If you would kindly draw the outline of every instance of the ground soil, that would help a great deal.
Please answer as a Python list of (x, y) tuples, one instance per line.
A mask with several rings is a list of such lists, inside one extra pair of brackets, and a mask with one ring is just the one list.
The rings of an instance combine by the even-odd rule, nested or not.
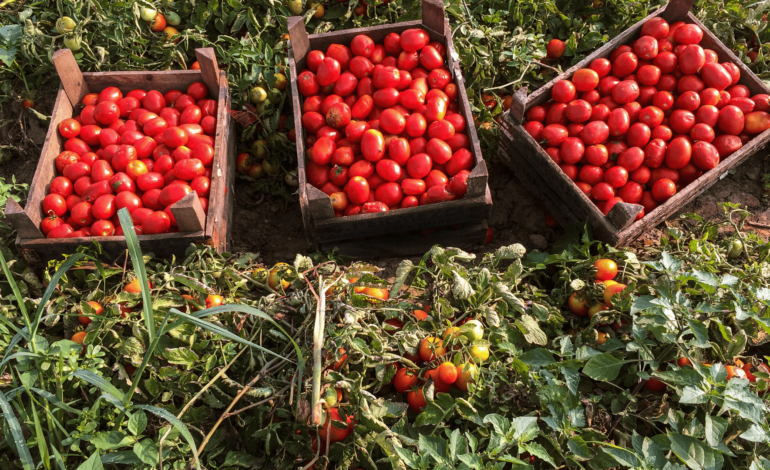
[[(296, 253), (308, 254), (310, 249), (304, 233), (298, 200), (289, 201), (278, 197), (266, 197), (257, 200), (249, 194), (250, 182), (239, 179), (236, 183), (235, 205), (232, 223), (232, 252), (257, 252), (262, 262), (270, 264), (280, 261), (291, 262)], [(560, 228), (550, 228), (545, 225), (545, 207), (518, 182), (511, 170), (500, 163), (492, 156), (487, 155), (490, 176), (489, 183), (494, 203), (489, 225), (493, 229), (494, 237), (491, 243), (476, 251), (477, 254), (493, 251), (500, 246), (521, 242), (529, 249), (545, 250), (563, 233)], [(680, 213), (695, 212), (706, 218), (715, 218), (721, 213), (717, 203), (726, 201), (739, 203), (754, 214), (750, 228), (770, 236), (770, 201), (763, 201), (762, 176), (770, 171), (770, 157), (763, 150), (749, 159), (685, 207)], [(0, 162), (0, 177), (8, 179), (14, 174), (19, 183), (31, 183), (45, 138), (48, 124), (40, 121), (15, 104), (4, 107), (0, 116), (7, 124), (0, 128), (0, 149), (7, 160)], [(678, 214), (638, 241), (637, 246), (655, 243), (666, 226), (675, 223)], [(53, 95), (39, 97), (36, 108), (42, 115), (50, 115), (53, 104)], [(377, 264), (385, 269), (386, 274), (393, 273), (401, 259), (378, 259)]]

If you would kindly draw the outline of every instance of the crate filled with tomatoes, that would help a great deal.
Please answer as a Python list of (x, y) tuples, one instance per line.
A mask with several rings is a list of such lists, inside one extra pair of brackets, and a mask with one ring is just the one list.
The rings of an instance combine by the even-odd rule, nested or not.
[(320, 34), (307, 35), (302, 17), (289, 17), (291, 87), (297, 142), (300, 200), (307, 239), (314, 248), (361, 256), (409, 255), (423, 253), (436, 243), (467, 247), (483, 244), (488, 234), (487, 222), (492, 206), (486, 165), (482, 157), (462, 77), (441, 0), (423, 0), (422, 20)]
[(144, 250), (160, 255), (183, 255), (191, 243), (211, 245), (226, 252), (229, 242), (228, 222), (232, 208), (234, 168), (235, 130), (228, 112), (230, 97), (226, 75), (218, 69), (213, 49), (198, 49), (196, 53), (201, 69), (157, 72), (108, 72), (82, 73), (70, 51), (66, 49), (55, 52), (53, 59), (62, 83), (56, 99), (47, 136), (25, 207), (21, 208), (13, 199), (8, 201), (6, 216), (17, 231), (16, 246), (30, 265), (39, 265), (95, 241), (100, 243), (105, 257), (113, 259), (126, 251), (126, 244), (116, 212), (125, 207), (129, 212)]
[(514, 95), (511, 110), (504, 116), (499, 157), (510, 166), (519, 180), (543, 201), (557, 222), (563, 226), (589, 222), (596, 237), (615, 245), (625, 245), (675, 213), (736, 166), (766, 146), (770, 136), (770, 88), (753, 73), (690, 12), (693, 0), (671, 0), (666, 6), (653, 13), (529, 96), (523, 88)]

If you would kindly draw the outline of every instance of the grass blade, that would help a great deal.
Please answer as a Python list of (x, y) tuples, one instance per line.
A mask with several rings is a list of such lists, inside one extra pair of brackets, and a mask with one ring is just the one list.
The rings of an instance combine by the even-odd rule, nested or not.
[(35, 466), (28, 448), (18, 421), (8, 401), (7, 401), (4, 393), (0, 393), (0, 408), (11, 432), (13, 439), (13, 444), (17, 451), (21, 459), (23, 470), (34, 470)]
[(173, 308), (169, 312), (181, 317), (186, 321), (194, 324), (199, 327), (228, 339), (254, 348), (282, 359), (288, 360), (288, 359), (268, 349), (251, 342), (219, 326), (195, 316), (190, 315)]
[(58, 408), (71, 413), (79, 415), (83, 413), (79, 410), (75, 409), (63, 402), (57, 397), (49, 392), (36, 388), (30, 388), (30, 390), (36, 393), (53, 405)]
[(89, 459), (79, 466), (77, 470), (103, 470), (103, 466), (99, 454), (99, 450), (96, 450)]
[[(13, 359), (17, 357), (26, 356), (36, 357), (39, 355), (34, 353), (29, 352), (21, 351), (5, 358), (0, 363), (0, 374), (1, 376), (3, 371), (6, 363)], [(8, 348), (8, 352), (16, 345), (12, 343), (10, 347)]]
[(45, 434), (40, 421), (34, 401), (32, 399), (29, 403), (31, 410), (31, 414), (33, 418), (37, 443), (43, 465), (46, 470), (50, 470), (50, 459), (48, 451), (48, 446), (45, 438)]
[[(27, 327), (29, 327), (29, 319), (24, 300), (13, 277), (11, 272), (7, 265), (6, 261), (3, 254), (1, 249), (0, 251), (0, 264), (8, 282), (15, 296), (20, 310), (26, 322)], [(19, 330), (14, 326), (11, 327), (18, 332)]]
[(136, 456), (132, 449), (126, 451), (122, 451), (110, 453), (102, 456), (101, 460), (103, 464), (122, 464), (126, 465), (130, 464), (140, 466), (144, 463)]
[(81, 379), (95, 386), (103, 391), (112, 395), (122, 402), (124, 397), (124, 394), (114, 386), (102, 377), (90, 371), (82, 369), (77, 369), (72, 375)]
[(68, 257), (66, 261), (61, 265), (51, 279), (38, 306), (33, 323), (30, 327), (31, 332), (29, 337), (34, 338), (43, 312), (53, 292), (57, 286), (59, 280), (66, 272), (70, 268), (78, 261), (87, 256), (83, 253), (77, 253)]
[(53, 444), (52, 442), (51, 445), (51, 450), (54, 456), (55, 460), (55, 461), (59, 469), (60, 470), (67, 470), (61, 456)]
[(198, 452), (193, 437), (183, 422), (181, 421), (175, 416), (169, 412), (167, 410), (149, 405), (135, 405), (134, 408), (136, 408), (149, 411), (157, 416), (166, 420), (172, 424), (183, 436), (192, 450), (195, 457), (196, 467), (200, 470), (200, 462), (198, 458)]
[(119, 220), (124, 233), (134, 269), (141, 286), (141, 292), (143, 304), (143, 314), (145, 325), (147, 329), (150, 342), (154, 340), (156, 335), (152, 303), (149, 290), (147, 288), (147, 277), (142, 254), (138, 239), (133, 226), (130, 215), (127, 209), (124, 208), (118, 211)]

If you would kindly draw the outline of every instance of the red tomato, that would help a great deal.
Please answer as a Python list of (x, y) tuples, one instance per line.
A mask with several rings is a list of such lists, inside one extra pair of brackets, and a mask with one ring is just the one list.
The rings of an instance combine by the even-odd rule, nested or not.
[(60, 122), (58, 128), (60, 135), (66, 139), (73, 138), (78, 136), (81, 130), (81, 126), (78, 122), (71, 118), (67, 118)]
[(625, 168), (628, 172), (632, 172), (641, 166), (645, 159), (645, 153), (640, 147), (631, 147), (622, 153), (618, 158), (617, 162), (618, 166)]
[(686, 75), (692, 75), (698, 73), (703, 66), (705, 65), (706, 61), (705, 53), (702, 47), (696, 44), (692, 44), (685, 47), (681, 54), (679, 56), (679, 70)]
[(158, 198), (158, 202), (161, 206), (166, 207), (172, 205), (182, 199), (188, 194), (192, 192), (192, 188), (186, 183), (182, 183), (178, 184), (167, 185), (161, 192)]
[(669, 31), (669, 26), (668, 22), (664, 19), (660, 17), (655, 17), (645, 22), (642, 27), (641, 32), (642, 36), (651, 36), (657, 39), (663, 39), (668, 35)]
[[(390, 159), (381, 159), (376, 164), (376, 172), (385, 180), (389, 182), (394, 182), (398, 180), (402, 177), (402, 170), (400, 165), (396, 162)], [(390, 205), (395, 205), (393, 204), (387, 204)]]
[(634, 52), (637, 56), (640, 59), (649, 61), (654, 59), (658, 54), (658, 38), (644, 35), (637, 40), (636, 40), (633, 46)]
[(613, 62), (612, 72), (615, 77), (622, 78), (628, 76), (636, 70), (638, 63), (637, 56), (632, 52), (626, 52), (619, 55)]
[(575, 86), (571, 81), (567, 80), (561, 80), (554, 85), (551, 92), (552, 98), (555, 102), (568, 103), (576, 99), (577, 95), (577, 90)]
[(205, 98), (208, 94), (209, 91), (207, 86), (202, 82), (194, 82), (188, 86), (187, 91), (187, 95), (192, 97), (196, 100), (200, 100)]
[(195, 158), (190, 158), (181, 160), (176, 163), (174, 169), (174, 173), (177, 179), (187, 181), (191, 181), (197, 177), (203, 175), (205, 171), (204, 167), (201, 161)]
[(600, 144), (607, 140), (609, 136), (610, 130), (607, 124), (601, 121), (595, 121), (588, 123), (582, 131), (580, 137), (586, 145), (591, 145)]
[(93, 217), (98, 220), (103, 219), (109, 219), (117, 213), (117, 209), (115, 201), (116, 197), (111, 194), (105, 194), (100, 196), (94, 201), (92, 210), (93, 212)]
[(700, 27), (694, 24), (685, 24), (675, 29), (673, 39), (680, 44), (699, 44), (703, 37), (703, 32)]
[(614, 187), (609, 184), (605, 182), (600, 182), (594, 186), (591, 190), (591, 196), (598, 201), (605, 201), (610, 199), (614, 197), (615, 191)]
[(740, 138), (736, 136), (732, 135), (721, 135), (717, 136), (713, 143), (719, 152), (721, 158), (723, 159), (728, 156), (740, 149), (743, 145)]
[(736, 135), (740, 134), (743, 130), (745, 122), (744, 113), (737, 106), (729, 105), (721, 109), (719, 113), (718, 125), (720, 130), (724, 132), (725, 134)]
[(146, 94), (142, 100), (142, 107), (147, 110), (156, 114), (161, 112), (161, 110), (167, 106), (166, 101), (163, 95), (159, 92), (155, 90), (151, 90)]
[(74, 231), (72, 227), (68, 224), (61, 224), (50, 230), (46, 236), (46, 237), (50, 239), (59, 238), (66, 238), (70, 236)]
[(369, 185), (366, 179), (360, 176), (352, 176), (344, 188), (344, 191), (347, 195), (351, 203), (357, 205), (361, 205), (368, 201), (370, 192)]
[(665, 178), (661, 178), (653, 184), (651, 193), (657, 202), (661, 203), (666, 201), (676, 193), (676, 186), (674, 182), (669, 179)]
[(566, 49), (566, 43), (558, 39), (553, 39), (549, 41), (546, 47), (547, 55), (546, 57), (550, 59), (560, 59), (563, 55)]
[(58, 217), (62, 217), (66, 214), (67, 210), (67, 206), (65, 197), (59, 194), (49, 194), (43, 199), (42, 204), (42, 208), (43, 214), (50, 216), (54, 215)]
[(142, 234), (157, 234), (168, 233), (171, 227), (171, 220), (167, 213), (161, 211), (157, 211), (146, 217), (142, 225)]
[(609, 184), (615, 188), (619, 188), (623, 186), (627, 183), (628, 179), (628, 171), (624, 167), (620, 166), (615, 166), (610, 168), (605, 172), (604, 177), (605, 182)]
[(598, 72), (590, 68), (576, 70), (572, 78), (572, 82), (578, 92), (584, 92), (592, 90), (598, 86), (600, 80), (600, 76)]
[(114, 199), (116, 210), (119, 210), (123, 208), (127, 208), (128, 212), (131, 213), (135, 210), (142, 207), (141, 198), (135, 194), (130, 192), (125, 191), (120, 193)]
[[(400, 185), (394, 182), (386, 182), (378, 187), (375, 192), (376, 199), (389, 207), (394, 207), (398, 205), (403, 198), (403, 192)], [(365, 202), (362, 213), (367, 211), (367, 205)]]
[(714, 168), (719, 164), (720, 160), (719, 152), (715, 146), (708, 142), (700, 141), (692, 145), (692, 163), (700, 169), (706, 171)]
[(53, 179), (49, 186), (49, 194), (57, 194), (62, 196), (65, 198), (73, 194), (74, 189), (73, 184), (71, 180), (62, 176), (60, 176)]
[(612, 91), (612, 98), (616, 103), (621, 104), (629, 103), (635, 100), (639, 97), (640, 91), (639, 85), (637, 82), (629, 80), (624, 80), (617, 84)]
[(430, 43), (430, 39), (426, 31), (416, 28), (408, 29), (401, 33), (400, 44), (401, 48), (405, 51), (419, 51)]

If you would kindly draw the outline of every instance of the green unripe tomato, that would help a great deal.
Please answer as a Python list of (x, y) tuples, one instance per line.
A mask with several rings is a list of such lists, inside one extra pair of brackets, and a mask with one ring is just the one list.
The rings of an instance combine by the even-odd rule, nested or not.
[(739, 240), (736, 239), (731, 242), (728, 248), (727, 256), (731, 259), (739, 257), (743, 251), (743, 243)]
[(272, 88), (270, 92), (270, 96), (269, 97), (271, 102), (275, 105), (276, 105), (280, 104), (282, 96), (281, 91), (275, 88)]
[(288, 8), (290, 12), (294, 15), (301, 15), (303, 11), (302, 8), (302, 1), (300, 0), (289, 0), (288, 3)]
[(262, 163), (262, 167), (265, 173), (270, 175), (274, 175), (278, 173), (280, 169), (280, 163), (277, 159), (270, 157), (272, 158), (265, 159)]
[(166, 16), (166, 20), (168, 25), (174, 26), (178, 26), (181, 22), (181, 17), (175, 12), (169, 12)]
[(251, 148), (251, 153), (258, 161), (262, 161), (268, 154), (267, 146), (265, 141), (261, 140), (257, 140), (252, 143)]
[(257, 104), (262, 102), (267, 99), (267, 93), (264, 88), (260, 87), (253, 87), (249, 92), (249, 101), (253, 104)]
[(291, 187), (297, 187), (299, 186), (299, 182), (296, 170), (292, 170), (286, 173), (284, 180), (285, 179), (286, 184)]
[(76, 26), (76, 22), (70, 17), (65, 16), (60, 18), (56, 22), (56, 30), (61, 34), (65, 34), (73, 31)]
[(152, 21), (156, 18), (158, 13), (156, 9), (147, 7), (141, 7), (140, 10), (140, 16), (143, 20), (148, 22)]
[(471, 341), (475, 341), (483, 339), (484, 332), (484, 328), (482, 324), (477, 320), (471, 320), (462, 325), (461, 330), (462, 334), (466, 337)]
[(69, 49), (74, 52), (81, 50), (81, 37), (73, 35), (69, 35), (64, 38), (64, 45)]

